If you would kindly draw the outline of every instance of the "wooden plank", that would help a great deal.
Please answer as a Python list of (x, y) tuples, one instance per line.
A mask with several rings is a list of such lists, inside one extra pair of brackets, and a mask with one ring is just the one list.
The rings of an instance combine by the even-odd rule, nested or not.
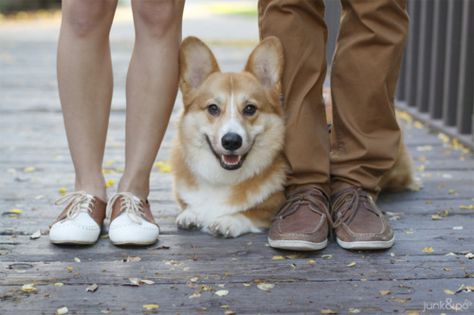
[[(210, 291), (199, 290), (200, 279), (196, 284), (157, 284), (137, 287), (109, 285), (94, 278), (94, 282), (99, 282), (99, 289), (96, 293), (84, 292), (88, 283), (73, 285), (66, 284), (62, 287), (55, 287), (51, 284), (38, 286), (38, 294), (18, 294), (18, 287), (1, 287), (0, 292), (0, 311), (10, 314), (28, 314), (37, 313), (53, 314), (57, 308), (66, 305), (72, 313), (91, 314), (98, 314), (102, 311), (113, 314), (123, 313), (134, 314), (143, 312), (143, 304), (155, 303), (160, 305), (159, 314), (223, 314), (226, 309), (237, 314), (319, 314), (324, 309), (331, 309), (342, 315), (358, 309), (361, 314), (404, 314), (410, 311), (422, 312), (425, 305), (439, 302), (451, 298), (453, 303), (464, 303), (466, 299), (470, 299), (469, 293), (462, 293), (448, 297), (442, 290), (455, 290), (462, 284), (471, 283), (464, 279), (405, 281), (394, 281), (308, 282), (297, 283), (287, 282), (276, 283), (274, 288), (269, 292), (260, 291), (253, 282), (247, 287), (243, 283), (215, 282), (208, 285)], [(227, 296), (219, 297), (214, 292), (224, 289), (230, 292)], [(200, 292), (201, 296), (194, 298), (189, 298), (193, 293)], [(380, 290), (389, 290), (389, 295), (381, 295)], [(218, 286), (223, 283), (224, 288)]]
[[(174, 220), (179, 210), (171, 195), (171, 174), (152, 172), (150, 202), (162, 232), (159, 243), (147, 248), (121, 248), (113, 246), (105, 236), (95, 246), (83, 247), (65, 246), (59, 247), (49, 244), (47, 234), (34, 241), (28, 236), (39, 229), (44, 232), (60, 210), (52, 204), (59, 195), (58, 188), (64, 186), (71, 190), (74, 176), (64, 132), (55, 83), (55, 37), (38, 30), (18, 33), (18, 40), (5, 39), (4, 29), (0, 28), (0, 95), (0, 171), (0, 314), (54, 313), (59, 306), (67, 305), (70, 313), (93, 314), (104, 312), (131, 314), (152, 312), (143, 310), (143, 304), (160, 303), (160, 313), (189, 313), (222, 314), (227, 308), (239, 314), (275, 313), (313, 314), (329, 308), (345, 315), (353, 308), (362, 314), (405, 313), (415, 310), (422, 314), (425, 303), (435, 303), (450, 298), (459, 303), (472, 298), (472, 293), (446, 294), (445, 290), (456, 291), (462, 284), (473, 285), (474, 261), (463, 255), (473, 251), (474, 236), (471, 228), (474, 224), (473, 210), (459, 208), (474, 203), (472, 191), (474, 184), (474, 156), (460, 149), (454, 150), (446, 140), (417, 123), (403, 123), (406, 143), (414, 161), (416, 176), (423, 180), (424, 188), (419, 192), (407, 192), (381, 195), (377, 203), (386, 213), (398, 239), (395, 246), (388, 251), (358, 252), (342, 250), (332, 239), (327, 249), (319, 252), (299, 254), (275, 250), (267, 246), (266, 234), (247, 235), (231, 240), (221, 239), (199, 232), (177, 230)], [(105, 160), (115, 160), (109, 167), (120, 169), (114, 174), (106, 174), (107, 179), (119, 180), (124, 162), (124, 82), (132, 41), (112, 38), (113, 59), (116, 75), (114, 100)], [(244, 46), (212, 45), (225, 69), (240, 69), (253, 45), (249, 44)], [(181, 106), (179, 96), (171, 123), (158, 157), (161, 161), (168, 158), (171, 140), (175, 133), (174, 124)], [(426, 66), (421, 59), (411, 60), (410, 72), (407, 59), (404, 88), (411, 83), (410, 73)], [(131, 276), (153, 280), (155, 284), (136, 287), (126, 286)], [(21, 286), (26, 283), (36, 283), (38, 294), (21, 293)], [(260, 280), (276, 284), (270, 292), (261, 291), (255, 286)], [(20, 208), (24, 212), (15, 218), (5, 213), (12, 208)], [(422, 2), (411, 0), (409, 6), (418, 6), (418, 13), (429, 19), (427, 13), (420, 12)], [(86, 292), (85, 287), (96, 282), (100, 288), (94, 293)], [(433, 221), (432, 215), (448, 210), (448, 216)], [(141, 261), (133, 263), (122, 262), (129, 256), (139, 256)], [(201, 288), (211, 288), (198, 297), (188, 298)], [(447, 1), (438, 0), (434, 8), (442, 15), (439, 3), (447, 7)], [(437, 22), (433, 22), (433, 42), (443, 34), (436, 34)], [(229, 290), (228, 295), (221, 297), (214, 294), (218, 290)], [(33, 173), (23, 172), (28, 165), (37, 168)], [(433, 247), (433, 254), (422, 252), (425, 247)], [(434, 51), (430, 64), (440, 58)], [(382, 295), (379, 290), (390, 290), (392, 294)], [(418, 41), (406, 49), (418, 49)], [(31, 51), (37, 51), (38, 58), (31, 58)], [(62, 287), (53, 286), (55, 282), (65, 283)]]

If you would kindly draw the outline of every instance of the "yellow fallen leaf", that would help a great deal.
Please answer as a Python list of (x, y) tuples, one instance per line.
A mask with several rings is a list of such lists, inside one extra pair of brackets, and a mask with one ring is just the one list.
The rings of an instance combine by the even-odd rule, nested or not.
[(443, 133), (439, 133), (438, 136), (438, 137), (441, 141), (445, 143), (449, 143), (450, 141), (449, 135), (448, 137), (447, 135)]
[(36, 168), (33, 166), (27, 166), (29, 167), (25, 167), (23, 170), (23, 172), (27, 173), (31, 173), (36, 171)]
[(462, 209), (474, 210), (474, 204), (471, 204), (467, 205), (460, 205), (459, 208)]
[(73, 272), (73, 267), (71, 266), (67, 266), (66, 269), (69, 273)]
[(166, 173), (170, 173), (172, 169), (171, 170), (171, 166), (166, 162), (162, 161), (157, 161), (154, 165), (155, 167), (159, 169), (160, 172)]
[(414, 127), (418, 129), (422, 129), (424, 126), (421, 122), (417, 121), (415, 121), (413, 125), (414, 125)]
[(320, 312), (322, 314), (337, 314), (337, 312), (331, 309), (321, 309)]
[(329, 254), (325, 254), (321, 256), (323, 259), (330, 259), (334, 256), (330, 254)]
[(315, 263), (317, 262), (313, 259), (309, 259), (308, 262), (308, 264), (313, 265), (317, 264)]
[(29, 283), (31, 284), (24, 284), (21, 289), (21, 291), (22, 291), (26, 293), (36, 293), (37, 291), (37, 287), (36, 289), (33, 283)]
[(422, 252), (427, 253), (433, 253), (434, 251), (433, 247), (426, 247), (422, 249)]
[(416, 310), (407, 310), (405, 314), (408, 315), (420, 315), (420, 312)]
[(348, 267), (352, 267), (356, 266), (356, 262), (354, 261), (346, 265)]
[(361, 310), (357, 308), (350, 308), (349, 307), (348, 312), (352, 314), (357, 314), (361, 312)]
[(106, 182), (106, 187), (109, 188), (115, 185), (115, 180), (111, 179), (108, 179)]
[(11, 209), (6, 212), (10, 214), (14, 214), (18, 215), (23, 213), (23, 210), (17, 208), (13, 208)]
[(159, 309), (160, 306), (157, 304), (144, 304), (143, 307), (145, 310), (155, 310)]
[(447, 289), (445, 289), (444, 292), (445, 294), (449, 295), (453, 295), (456, 293), (454, 291)]
[(80, 258), (76, 257), (74, 257), (74, 261), (78, 263), (81, 262)]
[(63, 315), (68, 313), (69, 311), (67, 307), (65, 305), (64, 307), (58, 308), (56, 311), (56, 315)]
[(55, 285), (53, 286), (60, 287), (61, 287), (65, 284), (61, 282), (57, 282), (53, 284)]
[(65, 195), (68, 191), (67, 188), (63, 187), (60, 187), (58, 190), (58, 191), (61, 195)]
[(391, 293), (391, 291), (389, 290), (381, 290), (379, 291), (380, 295), (385, 296), (390, 295)]
[(280, 255), (276, 255), (272, 257), (272, 260), (284, 260), (285, 258), (285, 257)]
[(432, 220), (441, 220), (442, 218), (439, 214), (435, 214), (431, 216)]

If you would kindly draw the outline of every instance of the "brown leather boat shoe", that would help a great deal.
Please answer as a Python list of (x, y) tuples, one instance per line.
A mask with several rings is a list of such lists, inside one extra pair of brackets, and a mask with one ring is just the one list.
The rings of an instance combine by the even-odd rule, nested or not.
[(395, 239), (393, 231), (384, 215), (380, 209), (378, 209), (371, 195), (360, 188), (354, 187), (349, 187), (333, 195), (331, 201), (335, 233), (337, 242), (342, 248), (349, 249), (363, 250), (370, 249), (386, 249), (392, 247)]
[(296, 186), (287, 190), (287, 200), (275, 218), (270, 229), (268, 236), (268, 242), (271, 247), (289, 250), (308, 251), (324, 249), (327, 246), (329, 229), (328, 224), (330, 220), (330, 216), (328, 204), (328, 197), (315, 185), (303, 185)]

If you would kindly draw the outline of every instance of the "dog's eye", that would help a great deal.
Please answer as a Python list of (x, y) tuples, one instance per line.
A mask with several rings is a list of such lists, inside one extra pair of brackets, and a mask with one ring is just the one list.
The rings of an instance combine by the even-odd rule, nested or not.
[(218, 106), (215, 104), (210, 104), (207, 108), (208, 113), (213, 116), (218, 116), (220, 114), (220, 110)]
[(247, 116), (251, 116), (255, 114), (257, 110), (256, 106), (252, 104), (250, 104), (246, 106), (245, 107), (243, 110), (243, 114)]

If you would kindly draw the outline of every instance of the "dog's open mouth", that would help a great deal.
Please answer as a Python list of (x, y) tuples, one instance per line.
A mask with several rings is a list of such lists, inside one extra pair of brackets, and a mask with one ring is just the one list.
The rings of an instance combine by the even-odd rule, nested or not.
[(240, 167), (242, 163), (242, 156), (240, 155), (221, 155), (220, 158), (221, 166), (226, 169), (231, 170), (236, 169)]
[(207, 135), (205, 135), (206, 142), (208, 143), (210, 149), (220, 163), (221, 167), (227, 170), (235, 170), (239, 169), (242, 165), (245, 159), (248, 152), (247, 153), (243, 155), (227, 154), (223, 154), (221, 155), (216, 152), (213, 147)]

